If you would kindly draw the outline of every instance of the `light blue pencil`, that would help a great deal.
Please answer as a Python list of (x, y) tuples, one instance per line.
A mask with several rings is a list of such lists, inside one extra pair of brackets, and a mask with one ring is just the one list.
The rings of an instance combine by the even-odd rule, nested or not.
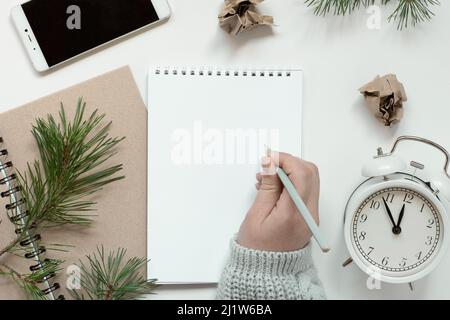
[(293, 184), (285, 172), (282, 168), (278, 168), (277, 173), (280, 179), (297, 208), (299, 212), (303, 217), (308, 227), (312, 233), (318, 244), (323, 252), (327, 252), (330, 251), (330, 247), (327, 244), (318, 227), (309, 210), (297, 192)]

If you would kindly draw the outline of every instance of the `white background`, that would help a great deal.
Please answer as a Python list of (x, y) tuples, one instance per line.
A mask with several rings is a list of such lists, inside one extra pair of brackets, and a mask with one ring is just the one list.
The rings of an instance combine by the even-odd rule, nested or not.
[[(369, 291), (365, 285), (366, 277), (353, 265), (343, 269), (341, 264), (347, 257), (342, 231), (343, 210), (348, 195), (361, 179), (360, 168), (363, 162), (374, 154), (377, 146), (390, 146), (395, 137), (401, 134), (412, 134), (431, 138), (450, 148), (450, 130), (448, 124), (450, 113), (449, 95), (450, 91), (449, 64), (450, 3), (444, 0), (440, 7), (434, 9), (437, 15), (432, 22), (400, 33), (394, 25), (385, 23), (390, 8), (382, 8), (383, 21), (380, 30), (369, 30), (366, 26), (367, 15), (364, 10), (350, 17), (315, 17), (301, 0), (267, 0), (260, 8), (264, 13), (273, 15), (277, 25), (271, 33), (266, 29), (254, 30), (237, 38), (230, 37), (217, 27), (217, 16), (222, 0), (171, 0), (174, 16), (165, 24), (82, 59), (48, 74), (40, 75), (33, 70), (13, 28), (9, 14), (10, 8), (22, 2), (17, 0), (1, 0), (0, 5), (0, 112), (126, 64), (131, 64), (144, 98), (146, 65), (269, 66), (303, 66), (305, 73), (304, 96), (304, 158), (319, 165), (322, 181), (321, 204), (321, 227), (332, 244), (332, 252), (322, 255), (314, 243), (314, 258), (329, 298), (356, 299), (450, 298), (450, 275), (447, 271), (450, 266), (450, 253), (430, 276), (416, 283), (414, 293), (405, 285), (397, 286), (383, 284), (382, 289)], [(405, 86), (409, 100), (405, 106), (405, 117), (399, 125), (392, 128), (385, 128), (367, 113), (357, 89), (378, 74), (396, 73)], [(150, 298), (180, 298), (193, 299), (214, 297), (215, 288), (209, 287), (182, 287), (158, 289), (158, 295)], [(442, 159), (425, 149), (413, 145), (407, 148), (413, 159), (423, 161), (429, 167), (440, 168)]]

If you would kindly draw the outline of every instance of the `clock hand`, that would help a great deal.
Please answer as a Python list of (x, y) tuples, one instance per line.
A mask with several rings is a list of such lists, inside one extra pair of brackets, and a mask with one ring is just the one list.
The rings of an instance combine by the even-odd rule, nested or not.
[(386, 209), (386, 211), (391, 221), (393, 226), (392, 231), (395, 234), (400, 234), (399, 229), (393, 218), (392, 214), (388, 205), (387, 204), (386, 200), (382, 197), (382, 199)]
[(399, 215), (398, 221), (396, 226), (398, 227), (396, 228), (400, 228), (400, 225), (402, 221), (404, 214), (405, 208), (405, 204), (403, 204), (402, 208)]

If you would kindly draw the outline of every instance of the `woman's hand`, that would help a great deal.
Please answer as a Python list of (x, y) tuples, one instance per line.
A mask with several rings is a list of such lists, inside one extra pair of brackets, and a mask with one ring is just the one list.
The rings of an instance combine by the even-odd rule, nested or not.
[(319, 220), (318, 205), (320, 186), (318, 168), (313, 164), (302, 160), (285, 153), (272, 153), (270, 157), (263, 157), (262, 162), (263, 171), (256, 176), (258, 193), (254, 202), (240, 228), (237, 241), (242, 246), (253, 249), (267, 251), (292, 251), (304, 248), (310, 242), (311, 234), (305, 222), (276, 174), (276, 167), (283, 168), (318, 224)]

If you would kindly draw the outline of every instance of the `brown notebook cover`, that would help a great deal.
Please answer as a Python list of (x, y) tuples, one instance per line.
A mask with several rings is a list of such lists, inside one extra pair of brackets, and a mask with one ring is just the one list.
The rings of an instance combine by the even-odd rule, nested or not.
[[(27, 162), (31, 162), (38, 157), (37, 147), (31, 132), (32, 125), (37, 117), (44, 117), (48, 114), (53, 114), (57, 120), (61, 101), (64, 105), (69, 119), (72, 119), (78, 98), (82, 97), (87, 104), (86, 111), (87, 116), (96, 108), (107, 115), (105, 121), (112, 121), (110, 136), (126, 136), (126, 139), (118, 145), (117, 154), (105, 165), (124, 164), (124, 169), (120, 172), (126, 178), (107, 186), (93, 198), (97, 202), (93, 226), (84, 228), (64, 227), (52, 230), (44, 230), (41, 234), (45, 243), (61, 243), (75, 246), (67, 252), (47, 251), (47, 257), (65, 259), (64, 268), (56, 279), (61, 285), (60, 293), (70, 298), (66, 291), (66, 268), (86, 255), (95, 251), (98, 245), (104, 245), (105, 249), (127, 248), (129, 256), (146, 257), (146, 198), (147, 120), (147, 111), (131, 72), (127, 66), (74, 86), (7, 112), (0, 114), (0, 135), (5, 139), (1, 149), (7, 148), (9, 154), (8, 158), (13, 162), (15, 169), (22, 171), (26, 168)], [(13, 226), (8, 220), (4, 207), (8, 199), (0, 199), (0, 247), (2, 248), (12, 239), (14, 232)], [(0, 277), (0, 299), (22, 299), (26, 297), (16, 285), (4, 277)], [(0, 258), (0, 262), (16, 266), (20, 271), (26, 271), (33, 262), (9, 255), (5, 255)]]

